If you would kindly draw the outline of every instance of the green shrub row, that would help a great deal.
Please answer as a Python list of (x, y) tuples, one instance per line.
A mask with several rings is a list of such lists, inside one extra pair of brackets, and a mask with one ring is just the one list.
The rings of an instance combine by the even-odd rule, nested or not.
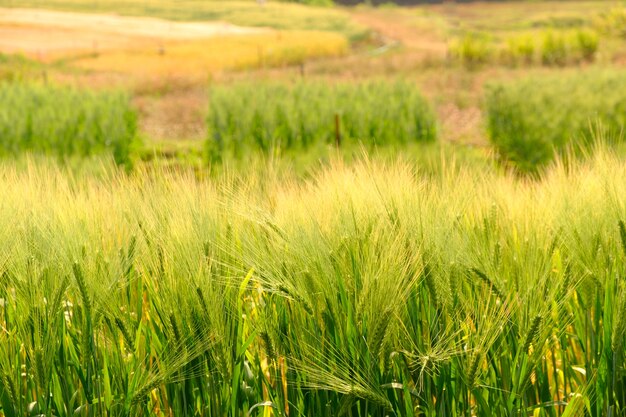
[(516, 66), (521, 64), (532, 65), (561, 66), (583, 62), (589, 62), (595, 59), (599, 46), (599, 37), (597, 33), (591, 30), (580, 29), (575, 31), (557, 31), (547, 30), (538, 35), (525, 34), (509, 37), (501, 44), (483, 35), (477, 34), (468, 34), (450, 45), (450, 56), (470, 68), (489, 63), (499, 63)]
[(75, 156), (85, 156), (103, 153), (112, 153), (118, 164), (128, 164), (130, 160), (130, 150), (137, 138), (136, 113), (131, 109), (128, 97), (121, 93), (109, 93), (93, 92), (65, 87), (56, 87), (31, 83), (0, 83), (0, 155), (14, 155), (24, 152), (31, 152), (55, 155), (60, 157)]
[[(210, 162), (227, 157), (242, 160), (254, 152), (274, 155), (287, 153), (313, 155), (322, 148), (360, 146), (371, 147), (428, 143), (436, 140), (436, 123), (434, 113), (415, 85), (406, 81), (328, 84), (318, 81), (301, 81), (293, 83), (243, 83), (211, 87), (207, 124), (209, 133), (205, 148)], [(584, 149), (597, 137), (620, 140), (626, 118), (626, 79), (620, 72), (591, 70), (585, 73), (544, 77), (490, 85), (486, 92), (486, 118), (489, 138), (500, 157), (524, 172), (534, 172), (550, 162), (555, 155), (571, 148)], [(136, 113), (131, 109), (127, 96), (120, 93), (89, 92), (67, 87), (54, 87), (30, 83), (0, 83), (0, 155), (12, 156), (25, 152), (48, 154), (60, 157), (112, 154), (118, 164), (130, 164), (132, 147), (137, 141)]]
[(522, 171), (534, 171), (552, 160), (556, 152), (562, 152), (573, 146), (579, 149), (587, 147), (592, 142), (592, 138), (600, 137), (615, 140), (620, 139), (626, 120), (626, 78), (622, 73), (590, 71), (584, 73), (543, 77), (532, 77), (525, 80), (509, 83), (491, 85), (487, 90), (486, 105), (487, 109), (486, 113), (489, 137), (500, 155), (513, 163)]
[(337, 142), (337, 135), (341, 145), (357, 144), (372, 145), (404, 144), (414, 142), (432, 142), (436, 136), (436, 124), (433, 112), (414, 84), (407, 82), (387, 82), (343, 83), (330, 86), (326, 82), (312, 81), (290, 83), (268, 83), (260, 84), (246, 83), (212, 88), (210, 92), (210, 107), (207, 121), (209, 133), (207, 148), (210, 159), (220, 158), (225, 154), (240, 156), (251, 150), (270, 152), (295, 150), (299, 151)]

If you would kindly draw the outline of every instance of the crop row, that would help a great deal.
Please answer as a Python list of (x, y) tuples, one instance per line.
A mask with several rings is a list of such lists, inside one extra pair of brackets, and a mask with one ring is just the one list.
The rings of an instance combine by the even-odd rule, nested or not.
[(25, 151), (48, 154), (63, 157), (74, 155), (85, 156), (107, 152), (112, 153), (116, 161), (121, 164), (130, 163), (130, 154), (137, 137), (136, 112), (130, 108), (129, 99), (123, 93), (98, 93), (70, 88), (18, 83), (0, 83), (0, 155), (15, 155)]
[(487, 122), (490, 140), (503, 158), (514, 163), (517, 168), (523, 171), (535, 171), (552, 160), (555, 154), (567, 152), (578, 153), (589, 149), (599, 140), (615, 143), (622, 141), (626, 117), (626, 78), (619, 72), (606, 72), (593, 71), (576, 74), (543, 77), (533, 77), (525, 80), (494, 85), (487, 91), (486, 106)]
[[(320, 81), (240, 83), (211, 87), (207, 123), (208, 136), (204, 153), (211, 162), (233, 157), (240, 160), (255, 152), (276, 155), (316, 154), (322, 148), (330, 146), (348, 147), (363, 146), (367, 148), (427, 143), (437, 140), (436, 114), (414, 84), (407, 81), (350, 82), (327, 84)], [(591, 71), (563, 76), (537, 77), (489, 85), (486, 92), (485, 113), (488, 136), (499, 156), (520, 171), (534, 172), (546, 165), (559, 153), (585, 150), (599, 138), (609, 142), (620, 142), (626, 118), (626, 82), (619, 71)], [(137, 115), (124, 94), (111, 92), (92, 92), (71, 88), (19, 83), (2, 83), (0, 87), (0, 154), (12, 156), (22, 152), (46, 153), (62, 157), (111, 153), (119, 164), (129, 164), (137, 141)]]
[(208, 123), (209, 137), (207, 149), (212, 158), (219, 157), (226, 153), (241, 156), (252, 150), (261, 150), (267, 152), (274, 150), (292, 150), (301, 152), (321, 144), (347, 145), (360, 143), (373, 146), (427, 142), (434, 141), (436, 137), (435, 118), (432, 110), (415, 85), (407, 82), (395, 82), (345, 83), (332, 85), (320, 82), (298, 82), (293, 84), (283, 83), (252, 84), (248, 83), (211, 88)]
[(450, 55), (468, 67), (473, 68), (480, 65), (499, 63), (515, 66), (520, 65), (531, 65), (562, 66), (594, 61), (598, 52), (600, 40), (597, 33), (588, 29), (581, 29), (574, 31), (559, 31), (547, 30), (539, 34), (520, 34), (508, 37), (505, 41), (499, 43), (483, 35), (470, 33), (465, 35), (450, 45)]

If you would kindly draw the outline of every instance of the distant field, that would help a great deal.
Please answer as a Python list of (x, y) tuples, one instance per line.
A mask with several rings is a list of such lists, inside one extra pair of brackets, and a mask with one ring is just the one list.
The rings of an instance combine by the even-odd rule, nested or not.
[(204, 39), (220, 36), (266, 33), (269, 29), (243, 27), (221, 22), (172, 22), (161, 19), (140, 17), (124, 17), (111, 14), (91, 14), (15, 8), (17, 9), (0, 9), (0, 51), (9, 53), (14, 52), (34, 55), (41, 60), (49, 60), (78, 52), (96, 52), (118, 48), (143, 47), (160, 44), (164, 42)]
[(546, 1), (488, 2), (478, 2), (458, 4), (445, 4), (425, 6), (425, 10), (442, 15), (451, 27), (468, 30), (482, 30), (500, 33), (510, 31), (547, 27), (575, 27), (590, 23), (598, 13), (609, 10), (622, 4), (613, 0), (603, 1)]
[(261, 6), (254, 1), (206, 1), (182, 0), (110, 0), (105, 1), (85, 0), (0, 0), (0, 7), (19, 7), (40, 8), (93, 13), (113, 13), (130, 16), (147, 16), (176, 21), (222, 21), (243, 26), (267, 27), (283, 30), (310, 30), (335, 32), (351, 40), (356, 40), (366, 35), (366, 28), (353, 22), (348, 13), (338, 9), (310, 7), (298, 4), (270, 2)]
[(108, 71), (139, 76), (204, 76), (212, 72), (227, 69), (237, 69), (270, 67), (297, 64), (309, 58), (337, 56), (344, 54), (347, 50), (348, 46), (344, 38), (333, 33), (323, 32), (286, 31), (242, 36), (233, 35), (183, 42), (171, 42), (145, 47), (114, 50), (99, 54), (90, 54), (72, 59), (73, 64), (80, 68), (98, 71)]
[(74, 156), (85, 157), (104, 153), (113, 155), (117, 163), (131, 165), (131, 150), (137, 142), (136, 113), (130, 107), (127, 95), (119, 92), (99, 93), (69, 88), (43, 86), (38, 84), (14, 83), (0, 83), (0, 156), (13, 157), (25, 152), (31, 152), (52, 155), (62, 158)]
[[(120, 22), (134, 19), (156, 30), (147, 33), (136, 25), (119, 24), (119, 30), (111, 32), (109, 25), (95, 24), (70, 28), (48, 20), (46, 24), (22, 20), (0, 26), (0, 46), (7, 53), (26, 44), (36, 65), (13, 59), (0, 62), (0, 73), (14, 78), (24, 72), (37, 79), (47, 72), (52, 79), (101, 86), (111, 83), (120, 83), (133, 89), (143, 132), (158, 142), (186, 141), (184, 148), (193, 148), (200, 152), (206, 126), (206, 81), (219, 82), (240, 78), (260, 82), (270, 79), (316, 78), (333, 79), (363, 79), (393, 75), (413, 79), (437, 112), (440, 140), (489, 147), (484, 117), (484, 86), (487, 81), (514, 79), (530, 75), (558, 74), (564, 66), (574, 71), (579, 66), (614, 66), (626, 61), (626, 44), (621, 29), (625, 8), (615, 1), (561, 1), (434, 4), (411, 7), (312, 7), (269, 0), (262, 6), (255, 1), (131, 0), (96, 1), (92, 0), (0, 0), (0, 6), (13, 8), (43, 7), (103, 20), (102, 13), (115, 11)], [(196, 32), (197, 24), (228, 36), (201, 38), (192, 35), (177, 39), (180, 30)], [(368, 32), (368, 42), (350, 44)], [(42, 9), (29, 9), (41, 20)]]
[(210, 160), (221, 159), (225, 154), (240, 158), (256, 151), (272, 154), (287, 152), (301, 153), (332, 144), (339, 146), (359, 145), (370, 147), (417, 143), (432, 143), (436, 138), (436, 123), (429, 105), (411, 82), (382, 82), (352, 83), (333, 84), (326, 82), (315, 82), (248, 84), (211, 88), (209, 112), (207, 122), (209, 134), (207, 149)]
[(172, 22), (157, 18), (125, 17), (108, 14), (99, 15), (68, 12), (55, 12), (36, 9), (5, 9), (0, 11), (0, 52), (25, 54), (40, 61), (49, 62), (61, 61), (83, 69), (134, 75), (169, 76), (202, 76), (218, 70), (296, 64), (308, 58), (341, 55), (348, 50), (348, 40), (338, 33), (310, 31), (277, 31), (273, 29), (237, 26), (223, 22)]

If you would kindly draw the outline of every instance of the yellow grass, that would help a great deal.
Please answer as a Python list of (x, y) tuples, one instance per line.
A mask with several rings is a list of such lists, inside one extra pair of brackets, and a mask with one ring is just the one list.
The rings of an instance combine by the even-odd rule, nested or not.
[(281, 31), (262, 34), (216, 37), (210, 39), (147, 45), (139, 48), (107, 51), (76, 58), (73, 64), (84, 69), (98, 71), (107, 71), (140, 76), (148, 75), (157, 76), (199, 75), (229, 69), (256, 68), (266, 66), (278, 66), (296, 64), (311, 58), (343, 55), (348, 49), (348, 42), (343, 36), (327, 32)]

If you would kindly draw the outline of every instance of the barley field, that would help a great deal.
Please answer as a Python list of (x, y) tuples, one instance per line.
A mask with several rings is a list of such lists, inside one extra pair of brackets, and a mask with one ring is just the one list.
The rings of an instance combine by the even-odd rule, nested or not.
[(588, 71), (567, 76), (532, 78), (506, 85), (492, 85), (487, 93), (488, 123), (491, 140), (503, 157), (513, 161), (520, 170), (536, 170), (550, 161), (556, 152), (575, 151), (582, 151), (590, 146), (599, 138), (619, 144), (623, 139), (626, 104), (621, 85), (624, 81), (623, 75), (619, 72)]
[(101, 153), (111, 153), (119, 164), (127, 164), (131, 162), (131, 150), (138, 141), (136, 126), (136, 112), (130, 108), (128, 96), (119, 92), (99, 93), (69, 88), (51, 87), (40, 84), (22, 83), (0, 83), (0, 155), (16, 155), (23, 152), (32, 152), (52, 154), (61, 157), (76, 155), (85, 156)]
[(6, 416), (36, 412), (45, 415), (389, 415), (583, 415), (607, 415), (622, 409), (626, 295), (622, 276), (626, 247), (624, 163), (605, 151), (574, 167), (555, 166), (536, 183), (473, 168), (446, 169), (436, 176), (422, 176), (418, 167), (405, 163), (380, 164), (366, 159), (349, 167), (338, 162), (304, 183), (279, 183), (269, 172), (242, 180), (198, 181), (193, 176), (169, 171), (123, 174), (105, 163), (78, 171), (33, 159), (2, 166), (0, 189), (5, 198), (0, 213), (2, 243), (2, 356), (2, 409)]
[[(323, 145), (347, 146), (361, 144), (370, 146), (409, 143), (427, 143), (436, 140), (436, 122), (430, 106), (412, 84), (400, 81), (380, 81), (367, 83), (341, 83), (334, 85), (319, 82), (267, 83), (262, 86), (246, 83), (224, 87), (218, 86), (210, 89), (207, 150), (210, 159), (220, 159), (224, 154), (242, 157), (257, 149), (269, 154), (290, 151), (302, 152)], [(385, 108), (379, 107), (384, 102)]]
[(0, 0), (0, 417), (192, 417), (618, 417), (626, 414), (626, 148), (623, 138), (626, 115), (626, 7), (612, 0), (415, 4), (345, 4), (340, 1)]

